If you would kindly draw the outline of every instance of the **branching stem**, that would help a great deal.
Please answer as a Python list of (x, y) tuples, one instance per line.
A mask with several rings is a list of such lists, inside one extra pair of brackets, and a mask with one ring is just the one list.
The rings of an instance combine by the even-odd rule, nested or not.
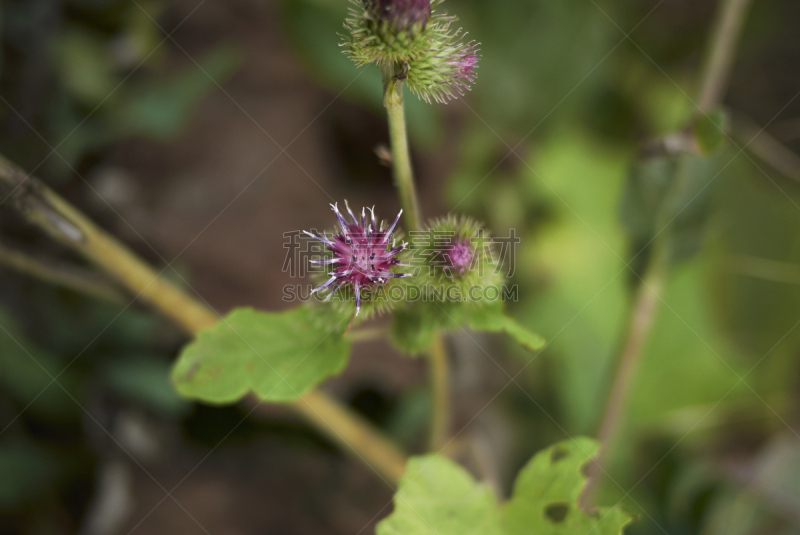
[[(217, 324), (219, 317), (216, 312), (175, 286), (113, 237), (98, 227), (84, 215), (35, 178), (31, 177), (0, 156), (0, 198), (9, 198), (17, 210), (30, 222), (41, 228), (54, 238), (75, 250), (108, 273), (136, 296), (144, 299), (154, 308), (183, 328), (189, 335)], [(293, 403), (293, 407), (337, 443), (347, 445), (347, 450), (395, 484), (404, 470), (406, 460), (404, 455), (375, 429), (339, 402), (318, 391), (311, 391)]]
[(118, 286), (105, 279), (103, 275), (90, 270), (69, 265), (46, 261), (0, 244), (0, 264), (11, 269), (54, 285), (70, 289), (94, 298), (117, 304), (125, 304), (127, 296)]

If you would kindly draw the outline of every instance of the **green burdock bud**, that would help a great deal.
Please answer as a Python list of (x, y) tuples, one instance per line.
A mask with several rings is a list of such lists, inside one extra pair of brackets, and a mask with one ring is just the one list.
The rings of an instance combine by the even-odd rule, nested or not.
[(350, 15), (346, 20), (344, 26), (349, 32), (349, 36), (343, 36), (346, 51), (359, 66), (371, 63), (376, 63), (381, 65), (407, 62), (430, 47), (430, 36), (436, 33), (440, 25), (447, 25), (449, 18), (433, 15), (430, 0), (350, 0), (356, 7), (350, 9)]
[[(468, 217), (449, 217), (432, 221), (425, 230), (412, 233), (409, 248), (412, 267), (416, 268), (415, 275), (406, 283), (421, 287), (423, 295), (431, 296), (430, 301), (436, 300), (436, 291), (446, 300), (448, 295), (457, 295), (468, 302), (471, 291), (480, 295), (487, 286), (499, 287), (505, 280), (498, 270), (500, 259), (493, 245), (493, 240), (483, 229), (479, 223)], [(457, 292), (448, 294), (447, 288), (457, 287)]]
[(389, 68), (390, 72), (396, 72), (395, 81), (406, 80), (413, 93), (427, 102), (435, 101), (444, 103), (448, 100), (464, 95), (474, 81), (478, 59), (478, 44), (473, 41), (464, 43), (462, 30), (451, 31), (450, 26), (457, 18), (436, 12), (434, 8), (444, 0), (351, 0), (355, 5), (344, 25), (349, 34), (343, 37), (346, 52), (359, 66), (372, 63)]
[(406, 80), (411, 91), (420, 98), (430, 103), (432, 99), (443, 104), (464, 95), (466, 91), (470, 90), (476, 76), (477, 63), (479, 59), (478, 50), (479, 44), (473, 41), (467, 43), (459, 42), (457, 36), (453, 36), (416, 58), (413, 63), (413, 68), (409, 68)]

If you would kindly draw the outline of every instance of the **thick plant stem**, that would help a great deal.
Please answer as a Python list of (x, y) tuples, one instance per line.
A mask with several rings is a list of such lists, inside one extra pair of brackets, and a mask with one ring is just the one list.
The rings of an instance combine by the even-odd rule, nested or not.
[(404, 212), (404, 225), (407, 232), (420, 229), (421, 224), (421, 217), (412, 168), (406, 127), (402, 88), (402, 81), (398, 81), (394, 66), (387, 66), (382, 68), (384, 80), (384, 102), (387, 112), (389, 127), (394, 178), (401, 206)]
[(430, 439), (430, 451), (439, 451), (446, 445), (449, 438), (450, 426), (451, 403), (450, 396), (450, 379), (448, 355), (442, 334), (437, 334), (429, 351), (430, 365), (430, 376), (433, 400)]
[(118, 286), (105, 279), (102, 274), (93, 272), (89, 270), (69, 265), (58, 265), (0, 245), (0, 265), (60, 287), (64, 287), (97, 299), (117, 304), (125, 304), (128, 297)]
[[(50, 189), (0, 156), (0, 198), (10, 200), (15, 208), (30, 222), (38, 226), (56, 239), (80, 253), (112, 276), (131, 292), (147, 301), (151, 306), (176, 323), (189, 333), (194, 334), (217, 323), (219, 316), (212, 310), (175, 286), (114, 238), (99, 228), (85, 216)], [(293, 403), (294, 408), (309, 419), (335, 442), (347, 445), (348, 452), (355, 452), (356, 456), (394, 483), (404, 471), (406, 457), (375, 429), (338, 402), (320, 392), (309, 392)]]
[(218, 318), (215, 313), (170, 283), (162, 273), (158, 273), (113, 237), (98, 227), (79, 211), (39, 181), (31, 177), (0, 156), (0, 197), (9, 197), (17, 210), (33, 223), (57, 240), (80, 253), (115, 279), (135, 295), (146, 301), (160, 312), (177, 323), (186, 331), (192, 333), (214, 325)]
[(711, 36), (709, 49), (707, 53), (698, 99), (698, 104), (702, 112), (706, 112), (710, 109), (719, 104), (724, 95), (728, 83), (737, 45), (743, 24), (752, 0), (722, 0)]

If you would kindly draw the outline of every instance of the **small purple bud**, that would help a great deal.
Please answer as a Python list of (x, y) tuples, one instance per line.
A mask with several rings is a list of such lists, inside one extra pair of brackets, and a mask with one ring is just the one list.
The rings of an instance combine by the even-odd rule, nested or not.
[(449, 268), (460, 274), (464, 274), (467, 270), (472, 268), (475, 257), (475, 250), (470, 241), (469, 237), (464, 237), (457, 235), (453, 241), (448, 245), (443, 253), (446, 259)]
[(409, 275), (390, 272), (391, 268), (399, 264), (398, 254), (406, 248), (406, 243), (395, 245), (392, 234), (399, 220), (402, 210), (388, 229), (384, 229), (383, 221), (378, 227), (373, 210), (369, 210), (369, 218), (366, 209), (362, 208), (360, 219), (355, 216), (345, 200), (346, 209), (352, 220), (348, 221), (340, 212), (337, 204), (331, 205), (342, 231), (329, 238), (324, 235), (320, 236), (305, 232), (310, 236), (322, 242), (332, 254), (331, 258), (317, 263), (333, 266), (330, 279), (311, 292), (315, 293), (326, 290), (332, 294), (342, 287), (351, 284), (356, 298), (356, 316), (361, 311), (361, 291), (373, 286), (387, 283), (390, 279), (401, 278)]
[(394, 24), (395, 29), (399, 31), (410, 28), (415, 25), (425, 26), (431, 16), (431, 4), (430, 0), (364, 0), (365, 7), (379, 19), (391, 22)]

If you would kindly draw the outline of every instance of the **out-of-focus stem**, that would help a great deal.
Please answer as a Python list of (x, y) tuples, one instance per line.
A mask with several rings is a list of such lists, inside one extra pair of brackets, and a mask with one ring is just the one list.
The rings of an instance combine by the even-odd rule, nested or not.
[(768, 133), (759, 125), (752, 120), (740, 113), (734, 115), (733, 127), (733, 134), (743, 146), (772, 167), (788, 178), (800, 182), (800, 156), (794, 152)]
[[(581, 496), (581, 506), (587, 509), (593, 505), (601, 474), (605, 472), (609, 451), (618, 432), (634, 374), (656, 316), (658, 302), (668, 274), (670, 247), (668, 236), (655, 239), (649, 264), (638, 288), (626, 332), (625, 340), (616, 370), (610, 395), (601, 422), (598, 435), (601, 445), (600, 455), (589, 468), (589, 480)], [(711, 35), (707, 59), (702, 72), (698, 104), (701, 114), (719, 104), (727, 87), (736, 48), (747, 10), (752, 0), (720, 0), (720, 5)]]
[[(212, 326), (220, 319), (217, 313), (175, 286), (114, 238), (102, 230), (75, 208), (35, 178), (29, 176), (0, 156), (0, 198), (9, 198), (16, 209), (30, 222), (38, 226), (56, 239), (77, 251), (107, 272), (135, 295), (143, 298), (151, 305), (191, 334)], [(368, 465), (396, 483), (405, 466), (405, 456), (376, 430), (340, 403), (320, 392), (310, 392), (293, 403), (293, 407), (309, 419), (335, 442), (348, 445), (348, 452), (356, 452), (356, 458), (368, 461)]]
[(626, 407), (631, 384), (639, 361), (656, 318), (660, 296), (664, 286), (668, 270), (668, 251), (666, 247), (659, 247), (657, 243), (647, 270), (641, 280), (636, 293), (621, 354), (618, 361), (613, 382), (597, 436), (601, 446), (600, 452), (588, 470), (588, 481), (581, 498), (581, 502), (587, 509), (593, 504), (596, 492), (608, 461), (609, 449), (613, 447)]
[(402, 87), (402, 81), (398, 81), (394, 66), (386, 66), (382, 68), (384, 80), (384, 105), (387, 110), (395, 185), (398, 191), (400, 203), (404, 213), (404, 225), (407, 231), (419, 230), (421, 223), (421, 218), (411, 162), (404, 110)]
[(369, 328), (356, 330), (347, 332), (345, 335), (351, 342), (362, 342), (378, 340), (387, 336), (389, 331), (384, 327), (377, 327), (375, 328)]
[(115, 285), (104, 279), (102, 274), (69, 265), (55, 265), (16, 250), (0, 245), (0, 264), (9, 268), (57, 286), (61, 286), (97, 299), (108, 301), (117, 304), (125, 304), (126, 295)]
[(191, 333), (214, 325), (218, 319), (215, 313), (170, 283), (162, 274), (155, 271), (125, 246), (92, 222), (83, 214), (39, 181), (28, 175), (0, 156), (0, 196), (9, 198), (20, 213), (55, 239), (80, 253), (130, 290)]
[(725, 93), (728, 83), (737, 45), (742, 27), (752, 0), (721, 0), (721, 4), (715, 21), (710, 40), (710, 45), (706, 58), (698, 99), (699, 108), (705, 112), (719, 104)]
[(449, 439), (451, 406), (450, 391), (450, 375), (447, 349), (442, 334), (437, 334), (429, 351), (430, 365), (430, 376), (433, 400), (432, 407), (433, 411), (431, 423), (430, 442), (430, 450), (438, 452), (446, 445)]

